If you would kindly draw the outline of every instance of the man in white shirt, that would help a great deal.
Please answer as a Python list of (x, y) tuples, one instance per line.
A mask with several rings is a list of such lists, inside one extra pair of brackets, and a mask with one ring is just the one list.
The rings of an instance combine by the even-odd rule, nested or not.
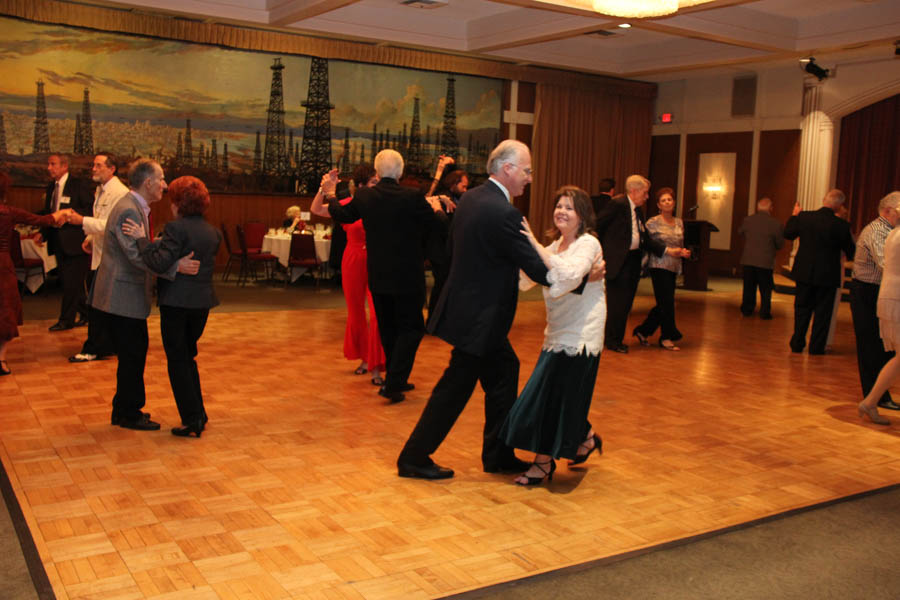
[[(95, 156), (92, 167), (92, 178), (97, 184), (93, 208), (93, 217), (81, 215), (73, 212), (67, 215), (67, 223), (81, 226), (86, 237), (82, 247), (84, 251), (91, 254), (91, 269), (86, 285), (90, 289), (102, 256), (104, 234), (108, 215), (119, 199), (126, 195), (130, 190), (116, 177), (117, 165), (114, 157), (108, 153), (100, 153)], [(87, 339), (84, 343), (81, 352), (68, 358), (71, 363), (87, 362), (102, 358), (113, 353), (112, 344), (108, 334), (100, 326), (97, 319), (89, 318)]]

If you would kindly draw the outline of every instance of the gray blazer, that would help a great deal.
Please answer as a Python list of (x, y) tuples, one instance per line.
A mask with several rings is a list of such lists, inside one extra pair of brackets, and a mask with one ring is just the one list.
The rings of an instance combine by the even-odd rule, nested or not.
[[(99, 310), (112, 314), (137, 319), (146, 319), (150, 312), (154, 274), (141, 259), (137, 240), (122, 233), (122, 226), (127, 218), (143, 224), (145, 231), (149, 231), (149, 223), (136, 197), (130, 192), (119, 200), (109, 214), (104, 234), (103, 255), (90, 293), (89, 304)], [(174, 279), (177, 261), (163, 277)]]
[(766, 269), (774, 269), (774, 265), (776, 253), (784, 245), (784, 228), (782, 224), (768, 213), (763, 211), (759, 211), (746, 217), (739, 228), (739, 233), (744, 236), (744, 246), (740, 264)]
[(182, 257), (193, 251), (193, 259), (200, 261), (200, 269), (196, 275), (177, 274), (172, 281), (160, 280), (158, 287), (158, 304), (162, 306), (209, 309), (219, 304), (213, 288), (212, 279), (216, 256), (221, 240), (221, 232), (204, 220), (202, 216), (190, 216), (176, 219), (166, 224), (161, 238), (151, 243), (147, 238), (137, 239), (143, 261), (156, 273), (165, 273)]

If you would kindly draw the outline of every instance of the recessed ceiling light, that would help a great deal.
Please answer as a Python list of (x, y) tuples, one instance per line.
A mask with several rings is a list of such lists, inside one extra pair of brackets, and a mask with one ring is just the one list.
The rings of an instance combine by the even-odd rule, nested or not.
[(627, 23), (621, 23), (617, 26), (620, 28), (627, 29), (627, 28), (631, 28), (631, 24)]

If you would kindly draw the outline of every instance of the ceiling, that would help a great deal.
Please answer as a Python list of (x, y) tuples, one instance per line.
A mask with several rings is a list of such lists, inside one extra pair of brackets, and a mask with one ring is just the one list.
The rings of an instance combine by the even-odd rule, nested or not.
[[(402, 0), (120, 0), (113, 2), (86, 0), (90, 3), (178, 14), (211, 22), (234, 23), (294, 32), (461, 54), (527, 65), (537, 65), (651, 81), (678, 79), (702, 73), (739, 72), (812, 55), (826, 68), (840, 61), (871, 57), (889, 59), (900, 36), (900, 0), (718, 0), (663, 18), (630, 21), (630, 29), (619, 28), (623, 20), (580, 8), (530, 0), (424, 0), (436, 3), (432, 9), (405, 5)], [(575, 5), (590, 6), (590, 0), (571, 0)]]

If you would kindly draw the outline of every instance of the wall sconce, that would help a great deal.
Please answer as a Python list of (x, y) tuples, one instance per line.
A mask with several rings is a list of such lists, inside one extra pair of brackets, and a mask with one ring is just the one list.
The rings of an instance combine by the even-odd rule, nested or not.
[(708, 178), (702, 185), (702, 189), (709, 201), (718, 201), (724, 197), (725, 187), (726, 187), (723, 181), (723, 177), (720, 175), (715, 175)]

